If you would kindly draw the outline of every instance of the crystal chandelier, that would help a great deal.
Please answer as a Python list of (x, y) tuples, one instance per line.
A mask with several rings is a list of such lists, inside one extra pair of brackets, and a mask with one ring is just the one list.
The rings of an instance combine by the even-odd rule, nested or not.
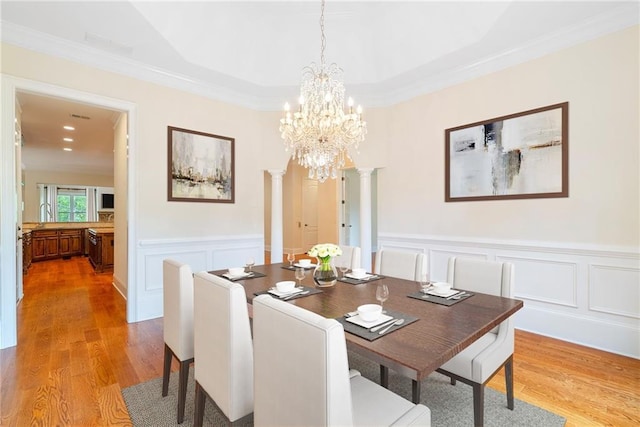
[(324, 31), (324, 11), (325, 1), (322, 0), (320, 23), (321, 35), (321, 60), (319, 65), (312, 63), (303, 69), (298, 110), (291, 113), (289, 103), (285, 104), (285, 115), (280, 121), (280, 131), (287, 151), (292, 150), (291, 159), (297, 159), (298, 163), (309, 170), (309, 177), (323, 182), (329, 177), (335, 179), (339, 169), (345, 166), (345, 156), (349, 156), (348, 150), (352, 148), (356, 149), (363, 140), (367, 130), (366, 123), (362, 118), (362, 109), (359, 105), (354, 112), (353, 101), (350, 97), (346, 108), (344, 103), (345, 91), (342, 76), (343, 70), (334, 63), (326, 66), (324, 53), (326, 41)]

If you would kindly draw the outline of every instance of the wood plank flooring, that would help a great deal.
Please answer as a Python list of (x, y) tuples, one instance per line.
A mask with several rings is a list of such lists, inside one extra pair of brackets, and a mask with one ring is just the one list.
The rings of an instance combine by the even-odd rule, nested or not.
[[(127, 325), (125, 301), (112, 285), (111, 273), (95, 274), (87, 258), (75, 257), (69, 260), (56, 260), (34, 263), (23, 281), (25, 297), (18, 307), (18, 346), (0, 351), (0, 426), (84, 426), (95, 425), (122, 426), (131, 425), (120, 389), (162, 376), (162, 318)], [(517, 330), (514, 361), (515, 393), (517, 398), (547, 409), (567, 418), (567, 427), (588, 426), (640, 426), (640, 361)], [(489, 383), (492, 388), (504, 391), (504, 378), (500, 374)]]

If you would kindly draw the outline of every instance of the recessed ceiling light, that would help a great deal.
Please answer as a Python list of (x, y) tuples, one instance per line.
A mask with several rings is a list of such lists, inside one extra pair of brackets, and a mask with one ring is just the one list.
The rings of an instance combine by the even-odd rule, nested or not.
[(66, 125), (62, 127), (66, 130), (68, 130), (72, 131), (76, 129), (72, 126)]
[(73, 150), (70, 148), (65, 147), (65, 148), (62, 149), (65, 151), (69, 151), (69, 152)]
[(73, 138), (66, 137), (62, 139), (65, 141), (68, 142), (73, 142)]

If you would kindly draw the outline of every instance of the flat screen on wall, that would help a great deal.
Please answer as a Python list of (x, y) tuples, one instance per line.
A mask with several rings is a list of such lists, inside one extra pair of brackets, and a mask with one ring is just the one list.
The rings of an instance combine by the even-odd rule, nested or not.
[(113, 209), (114, 207), (114, 195), (112, 194), (108, 194), (104, 193), (100, 196), (102, 197), (101, 203), (102, 201), (101, 205), (103, 209)]

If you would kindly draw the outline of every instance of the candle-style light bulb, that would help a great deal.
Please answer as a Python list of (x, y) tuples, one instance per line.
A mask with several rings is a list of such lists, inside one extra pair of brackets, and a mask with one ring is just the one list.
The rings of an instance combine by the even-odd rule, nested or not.
[(286, 102), (284, 106), (284, 109), (287, 113), (290, 109), (290, 106), (288, 102)]

